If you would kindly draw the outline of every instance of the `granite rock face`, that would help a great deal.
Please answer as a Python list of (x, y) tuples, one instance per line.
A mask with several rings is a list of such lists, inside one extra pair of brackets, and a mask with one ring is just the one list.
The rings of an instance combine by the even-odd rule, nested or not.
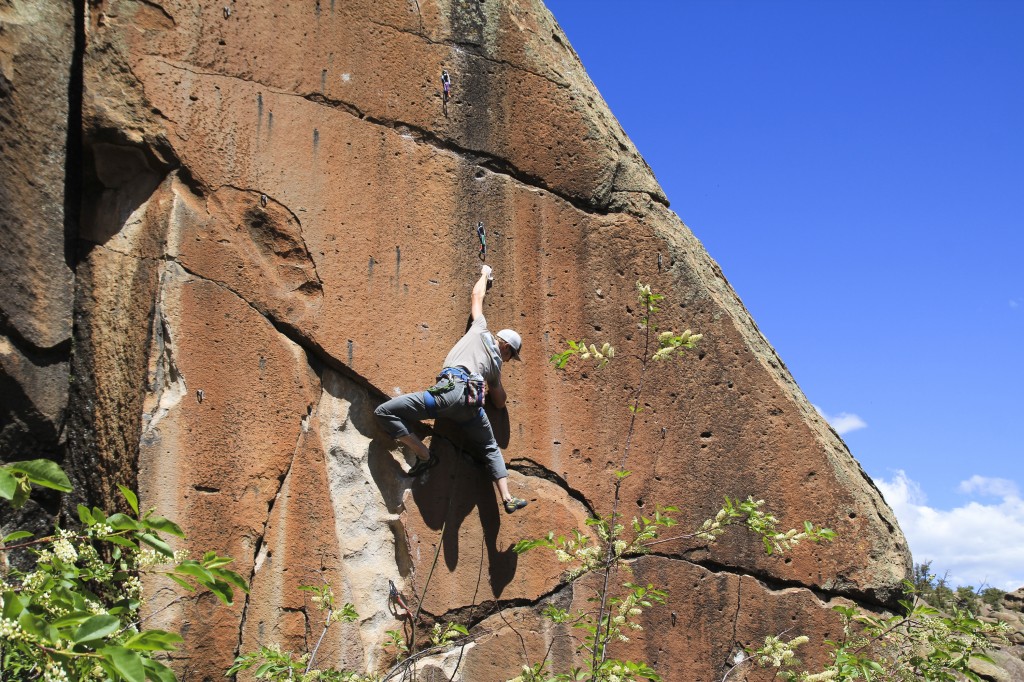
[[(678, 504), (683, 529), (697, 526), (729, 497), (762, 497), (787, 528), (808, 519), (837, 530), (840, 540), (828, 547), (799, 547), (784, 559), (764, 556), (756, 539), (733, 533), (712, 547), (668, 544), (632, 567), (639, 578), (671, 588), (671, 605), (649, 613), (646, 632), (630, 649), (676, 679), (721, 679), (736, 649), (793, 626), (818, 641), (837, 632), (830, 601), (889, 602), (911, 566), (906, 544), (889, 508), (835, 433), (814, 411), (701, 244), (673, 212), (651, 172), (616, 121), (546, 8), (531, 0), (224, 2), (102, 0), (81, 7), (81, 204), (74, 263), (74, 375), (67, 429), (70, 465), (94, 502), (115, 505), (114, 482), (137, 486), (143, 504), (185, 524), (191, 548), (230, 554), (253, 588), (248, 598), (224, 609), (211, 598), (175, 602), (152, 581), (154, 624), (180, 629), (187, 640), (174, 665), (200, 679), (218, 679), (237, 653), (268, 643), (301, 650), (319, 635), (315, 610), (300, 585), (330, 581), (340, 602), (353, 602), (361, 619), (333, 629), (317, 655), (321, 663), (371, 670), (389, 664), (379, 644), (403, 623), (389, 597), (392, 582), (426, 621), (458, 620), (486, 631), (457, 663), (442, 656), (429, 664), (470, 681), (514, 677), (525, 661), (517, 631), (533, 655), (563, 636), (538, 616), (545, 600), (585, 604), (586, 587), (565, 585), (554, 558), (510, 551), (516, 540), (577, 528), (594, 512), (608, 512), (642, 346), (635, 283), (640, 279), (666, 295), (659, 326), (703, 332), (700, 350), (651, 371), (623, 488), (626, 515), (650, 512), (658, 504)], [(484, 221), (495, 279), (484, 309), (492, 329), (514, 326), (524, 337), (523, 362), (505, 367), (508, 410), (490, 413), (511, 470), (511, 490), (531, 505), (506, 517), (486, 475), (447, 424), (452, 440), (435, 442), (442, 464), (415, 481), (403, 475), (406, 456), (374, 423), (372, 411), (387, 396), (428, 387), (448, 350), (466, 328), (470, 289), (480, 268), (476, 223)], [(599, 372), (578, 365), (559, 373), (547, 359), (571, 338), (616, 345), (618, 360)], [(38, 324), (31, 302), (2, 300), (7, 327), (26, 340)], [(46, 337), (20, 346), (50, 348), (70, 338), (72, 309), (67, 304)], [(452, 73), (453, 98), (442, 106), (440, 69)], [(16, 276), (41, 278), (28, 258)], [(552, 655), (567, 662), (573, 651), (559, 644)]]

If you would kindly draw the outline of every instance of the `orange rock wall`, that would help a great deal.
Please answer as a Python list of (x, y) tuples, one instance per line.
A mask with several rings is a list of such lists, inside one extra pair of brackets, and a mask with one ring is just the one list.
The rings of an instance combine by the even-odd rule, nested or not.
[[(253, 587), (249, 596), (224, 609), (208, 597), (180, 602), (152, 582), (154, 623), (182, 629), (186, 642), (174, 665), (191, 676), (218, 679), (238, 653), (266, 644), (309, 649), (320, 634), (319, 616), (300, 586), (327, 581), (361, 613), (358, 622), (334, 627), (317, 655), (321, 663), (371, 670), (388, 666), (384, 632), (404, 626), (387, 597), (392, 582), (429, 620), (460, 620), (483, 633), (458, 661), (460, 680), (505, 680), (527, 663), (521, 641), (535, 663), (550, 644), (558, 661), (572, 660), (565, 633), (538, 618), (545, 599), (585, 605), (586, 590), (563, 584), (558, 563), (538, 551), (518, 558), (510, 549), (517, 540), (578, 528), (592, 512), (608, 512), (644, 343), (634, 284), (640, 279), (666, 295), (658, 327), (703, 333), (700, 349), (649, 371), (623, 489), (625, 514), (650, 513), (657, 504), (677, 504), (683, 529), (697, 526), (729, 496), (765, 498), (787, 528), (808, 519), (837, 530), (840, 540), (827, 547), (799, 547), (785, 558), (765, 557), (757, 540), (735, 532), (712, 547), (667, 544), (633, 567), (640, 578), (672, 588), (670, 605), (647, 613), (647, 630), (624, 650), (652, 662), (671, 679), (721, 679), (735, 650), (791, 627), (820, 640), (837, 632), (829, 601), (846, 598), (873, 605), (891, 599), (909, 568), (909, 553), (890, 510), (840, 440), (809, 404), (702, 246), (673, 212), (649, 169), (604, 103), (548, 10), (534, 0), (244, 2), (96, 0), (82, 10), (82, 204), (76, 267), (74, 370), (84, 377), (71, 395), (69, 460), (96, 499), (115, 504), (114, 482), (137, 484), (143, 502), (184, 523), (192, 550), (214, 549), (232, 556)], [(479, 271), (476, 221), (485, 222), (495, 281), (484, 306), (491, 328), (515, 327), (524, 337), (523, 362), (505, 368), (508, 410), (491, 414), (512, 471), (509, 485), (530, 507), (506, 517), (483, 470), (455, 445), (437, 444), (442, 464), (416, 481), (403, 476), (406, 456), (374, 423), (372, 409), (389, 395), (426, 388), (467, 322), (470, 289)], [(559, 373), (547, 359), (571, 338), (616, 345), (617, 360), (600, 372), (579, 364)], [(452, 73), (453, 99), (442, 107), (440, 69)], [(451, 675), (454, 658), (441, 656), (429, 664)]]

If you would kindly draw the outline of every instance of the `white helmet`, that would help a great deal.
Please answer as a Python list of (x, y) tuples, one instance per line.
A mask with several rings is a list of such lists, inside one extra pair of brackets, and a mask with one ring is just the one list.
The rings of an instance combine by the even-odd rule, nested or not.
[(520, 335), (512, 329), (503, 329), (496, 333), (497, 337), (505, 341), (510, 347), (512, 351), (512, 358), (516, 360), (520, 360), (519, 356), (522, 343)]

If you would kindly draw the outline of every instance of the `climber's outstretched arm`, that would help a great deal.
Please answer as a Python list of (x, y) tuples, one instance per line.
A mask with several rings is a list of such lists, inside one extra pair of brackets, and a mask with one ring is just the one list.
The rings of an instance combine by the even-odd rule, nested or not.
[(482, 266), (480, 277), (473, 287), (471, 298), (471, 316), (474, 321), (483, 316), (483, 303), (486, 295), (488, 282), (492, 271), (491, 267), (486, 264)]

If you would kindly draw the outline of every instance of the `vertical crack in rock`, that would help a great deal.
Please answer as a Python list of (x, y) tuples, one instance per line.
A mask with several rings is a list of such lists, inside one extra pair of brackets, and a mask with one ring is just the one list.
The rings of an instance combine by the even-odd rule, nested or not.
[[(256, 574), (262, 566), (266, 557), (266, 549), (264, 541), (275, 507), (286, 484), (297, 457), (300, 453), (313, 416), (317, 414), (319, 407), (319, 400), (317, 405), (301, 418), (299, 431), (293, 451), (293, 455), (286, 471), (279, 477), (279, 484), (274, 496), (268, 504), (266, 515), (261, 533), (257, 538), (254, 546), (253, 567), (248, 579), (249, 586), (253, 584)], [(246, 595), (239, 621), (238, 636), (238, 643), (235, 650), (235, 657), (241, 654), (251, 594), (251, 590)], [(303, 614), (309, 630), (308, 619), (308, 614), (302, 609)]]
[(741, 606), (742, 596), (743, 577), (741, 575), (737, 581), (736, 608), (733, 620), (732, 640), (733, 644), (733, 649), (730, 653), (730, 658), (734, 658), (738, 654), (743, 651), (743, 647), (738, 641), (738, 636), (739, 621), (742, 605)]
[(75, 244), (78, 236), (83, 184), (81, 168), (83, 153), (83, 133), (84, 59), (86, 48), (86, 0), (73, 0), (74, 24), (74, 43), (71, 55), (70, 76), (68, 87), (68, 113), (65, 149), (64, 206), (64, 258), (67, 265), (73, 272), (77, 263)]

